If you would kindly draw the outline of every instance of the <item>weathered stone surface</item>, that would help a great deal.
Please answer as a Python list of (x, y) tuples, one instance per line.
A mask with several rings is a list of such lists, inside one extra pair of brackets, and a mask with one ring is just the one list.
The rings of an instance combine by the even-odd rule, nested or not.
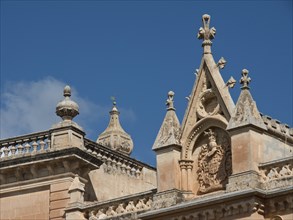
[(154, 195), (153, 200), (152, 209), (154, 209), (154, 210), (168, 207), (181, 203), (183, 200), (183, 196), (181, 191), (179, 190), (173, 189), (175, 190), (169, 190), (158, 193)]

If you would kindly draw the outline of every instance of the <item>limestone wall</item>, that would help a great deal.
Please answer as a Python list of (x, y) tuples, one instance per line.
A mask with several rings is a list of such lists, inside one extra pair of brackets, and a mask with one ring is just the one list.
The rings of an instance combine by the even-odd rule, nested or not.
[(156, 188), (156, 172), (153, 170), (144, 167), (141, 172), (139, 176), (133, 175), (129, 173), (125, 173), (117, 172), (113, 170), (108, 170), (106, 164), (99, 169), (90, 172), (89, 177), (90, 175), (90, 180), (93, 186), (98, 201), (103, 201), (128, 195), (136, 193), (148, 191)]
[(267, 135), (263, 135), (264, 145), (265, 146), (262, 153), (261, 151), (261, 153), (263, 156), (262, 163), (269, 162), (273, 160), (276, 160), (281, 159), (287, 157), (293, 156), (293, 147), (292, 143), (291, 145), (274, 137)]
[(0, 214), (0, 220), (12, 220), (19, 219), (36, 220), (49, 219), (49, 208), (50, 198), (49, 200), (50, 190), (48, 189), (31, 189), (20, 192), (19, 190), (17, 193), (12, 193), (1, 195), (0, 200), (0, 205), (1, 209)]

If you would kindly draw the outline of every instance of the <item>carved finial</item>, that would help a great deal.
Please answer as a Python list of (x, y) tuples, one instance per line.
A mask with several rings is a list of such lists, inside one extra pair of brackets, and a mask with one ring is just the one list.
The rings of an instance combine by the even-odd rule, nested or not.
[(235, 86), (236, 82), (236, 80), (231, 76), (229, 80), (226, 82), (226, 86), (230, 88), (233, 88)]
[(252, 78), (248, 77), (248, 75), (249, 71), (247, 69), (243, 69), (242, 72), (242, 76), (240, 80), (240, 84), (242, 84), (241, 90), (242, 89), (249, 89), (248, 84), (250, 83), (251, 79)]
[(214, 27), (210, 28), (209, 29), (210, 21), (210, 15), (204, 14), (202, 17), (203, 27), (200, 28), (197, 37), (199, 39), (203, 39), (202, 47), (204, 48), (204, 53), (211, 53), (211, 49), (212, 41), (210, 40), (214, 39), (216, 33), (216, 29)]
[(64, 121), (71, 121), (75, 116), (79, 114), (79, 106), (75, 102), (70, 99), (71, 94), (71, 90), (70, 86), (66, 85), (64, 88), (63, 94), (65, 98), (64, 99), (64, 100), (58, 103), (56, 107), (56, 114), (61, 117)]
[(227, 62), (223, 57), (221, 57), (217, 64), (217, 65), (220, 69), (224, 69), (225, 66)]
[(175, 110), (174, 105), (174, 99), (173, 101), (175, 93), (173, 91), (169, 91), (168, 94), (168, 98), (166, 102), (167, 107), (168, 106), (167, 110), (172, 110), (170, 109)]

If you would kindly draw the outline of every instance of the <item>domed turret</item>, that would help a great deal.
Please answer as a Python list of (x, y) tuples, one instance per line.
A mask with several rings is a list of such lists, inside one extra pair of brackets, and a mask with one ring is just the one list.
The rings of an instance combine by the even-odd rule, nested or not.
[(112, 109), (110, 112), (110, 120), (108, 126), (105, 130), (105, 131), (100, 134), (96, 142), (102, 145), (110, 148), (116, 151), (118, 151), (124, 154), (129, 155), (130, 155), (133, 149), (133, 142), (130, 135), (126, 133), (120, 124), (119, 117), (120, 112), (117, 109), (115, 100), (114, 99)]

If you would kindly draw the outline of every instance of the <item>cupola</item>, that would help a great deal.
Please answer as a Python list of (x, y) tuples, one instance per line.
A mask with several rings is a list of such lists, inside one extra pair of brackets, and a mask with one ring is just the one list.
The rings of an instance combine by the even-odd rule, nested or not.
[(112, 110), (108, 113), (110, 113), (110, 120), (108, 126), (105, 130), (105, 131), (100, 134), (96, 142), (111, 149), (122, 153), (126, 155), (130, 155), (133, 149), (133, 142), (130, 135), (124, 131), (120, 124), (119, 117), (120, 112), (118, 111), (115, 100), (113, 100), (113, 105)]

